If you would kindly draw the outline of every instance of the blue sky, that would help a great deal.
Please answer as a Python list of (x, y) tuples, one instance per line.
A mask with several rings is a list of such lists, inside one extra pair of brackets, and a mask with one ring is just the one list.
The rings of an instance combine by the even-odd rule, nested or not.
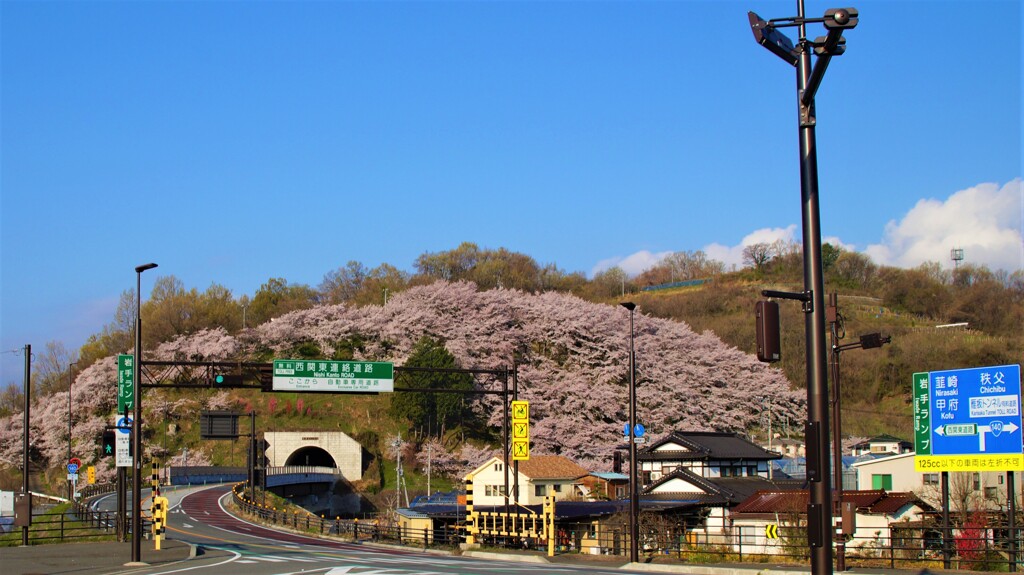
[[(373, 268), (384, 261), (410, 271), (416, 257), (471, 241), (485, 248), (504, 247), (587, 275), (616, 264), (635, 274), (671, 251), (703, 249), (732, 265), (747, 242), (801, 237), (794, 69), (754, 43), (745, 12), (752, 10), (766, 18), (795, 16), (796, 1), (671, 1), (665, 2), (1, 2), (0, 7), (0, 145), (0, 352), (57, 340), (74, 350), (111, 320), (120, 293), (135, 286), (134, 266), (154, 260), (161, 266), (143, 277), (144, 298), (157, 276), (172, 274), (200, 291), (215, 282), (250, 296), (271, 276), (316, 286), (327, 272), (353, 259)], [(949, 265), (949, 249), (963, 247), (967, 261), (1010, 271), (1022, 268), (1021, 3), (1016, 1), (859, 1), (860, 25), (846, 34), (847, 54), (833, 60), (817, 97), (817, 129), (823, 236), (870, 255), (877, 263), (912, 267), (929, 260)], [(15, 353), (3, 353), (0, 383), (21, 382), (23, 359)], [(807, 0), (809, 17), (843, 5)], [(825, 35), (820, 25), (811, 25), (809, 36)]]

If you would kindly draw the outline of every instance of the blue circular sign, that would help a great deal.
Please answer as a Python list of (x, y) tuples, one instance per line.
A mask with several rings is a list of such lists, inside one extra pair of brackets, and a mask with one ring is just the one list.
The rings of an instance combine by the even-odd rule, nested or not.
[(123, 416), (117, 420), (116, 425), (119, 432), (123, 434), (130, 434), (132, 425), (132, 421), (128, 416)]
[(646, 431), (644, 426), (643, 425), (638, 423), (634, 427), (634, 436), (637, 437), (642, 437)]
[(67, 465), (67, 469), (69, 473), (74, 474), (79, 470), (79, 465), (75, 463), (68, 463)]

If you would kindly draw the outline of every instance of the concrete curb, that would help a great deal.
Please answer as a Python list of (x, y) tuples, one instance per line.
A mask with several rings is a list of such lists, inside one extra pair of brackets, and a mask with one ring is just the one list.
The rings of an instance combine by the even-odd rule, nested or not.
[(553, 564), (545, 557), (534, 555), (526, 555), (498, 552), (474, 550), (463, 551), (462, 556), (475, 558), (499, 560), (515, 562), (538, 564)]

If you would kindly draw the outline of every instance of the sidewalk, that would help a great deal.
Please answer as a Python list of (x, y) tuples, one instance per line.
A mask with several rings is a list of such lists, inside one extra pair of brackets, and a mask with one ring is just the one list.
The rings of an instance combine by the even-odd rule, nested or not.
[[(4, 575), (52, 575), (73, 573), (77, 575), (99, 575), (129, 570), (134, 567), (125, 565), (131, 561), (132, 550), (130, 542), (84, 542), (80, 543), (45, 544), (14, 547), (0, 547), (0, 562)], [(163, 540), (160, 551), (155, 551), (153, 541), (143, 541), (140, 549), (142, 562), (154, 566), (160, 566), (182, 561), (194, 556), (194, 548), (189, 544), (173, 540)]]

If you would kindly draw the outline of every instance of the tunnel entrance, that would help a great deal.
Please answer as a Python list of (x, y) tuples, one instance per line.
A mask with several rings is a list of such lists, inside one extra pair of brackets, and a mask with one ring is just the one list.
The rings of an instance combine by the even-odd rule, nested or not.
[(336, 468), (337, 465), (334, 459), (328, 452), (321, 448), (313, 446), (308, 446), (296, 450), (287, 458), (285, 466), (319, 466)]

